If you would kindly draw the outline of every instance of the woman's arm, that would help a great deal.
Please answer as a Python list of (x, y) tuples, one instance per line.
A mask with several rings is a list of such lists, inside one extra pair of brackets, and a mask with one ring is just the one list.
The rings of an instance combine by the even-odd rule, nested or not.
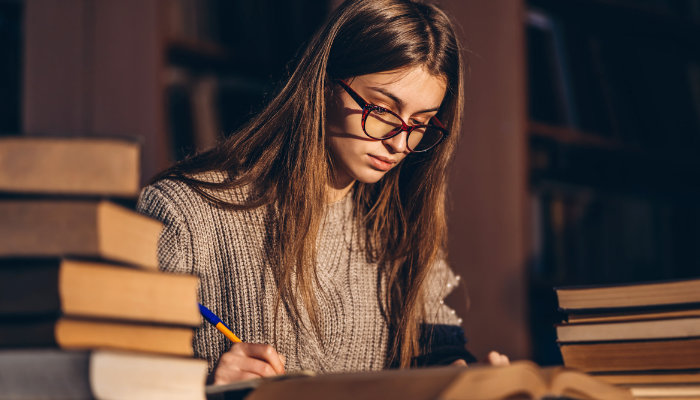
[[(163, 222), (164, 226), (159, 239), (158, 249), (159, 269), (170, 273), (193, 274), (207, 274), (207, 269), (195, 268), (192, 240), (192, 231), (188, 224), (197, 222), (189, 220), (185, 216), (182, 209), (187, 207), (188, 196), (184, 195), (181, 184), (165, 179), (147, 187), (142, 191), (137, 204), (137, 211)], [(264, 344), (244, 343), (235, 343), (214, 363), (208, 379), (209, 383), (220, 384), (229, 383), (241, 380), (275, 375), (285, 373), (284, 364), (284, 358), (276, 352), (274, 348)], [(211, 346), (205, 342), (199, 346)]]
[(426, 320), (421, 331), (421, 345), (425, 349), (423, 354), (415, 360), (418, 366), (448, 365), (458, 360), (463, 360), (467, 363), (477, 362), (476, 358), (465, 348), (467, 340), (461, 327), (461, 320), (450, 307), (445, 304), (444, 299), (459, 285), (460, 280), (452, 271), (444, 259), (439, 259), (433, 267), (427, 279), (425, 289), (425, 306)]
[[(444, 299), (460, 284), (460, 278), (455, 275), (445, 260), (441, 259), (434, 265), (426, 284), (425, 298), (426, 302), (426, 320), (421, 333), (421, 343), (426, 352), (415, 360), (418, 366), (452, 365), (461, 366), (477, 362), (477, 360), (466, 348), (467, 339), (461, 326), (462, 321), (449, 306), (444, 303)], [(481, 362), (485, 364), (498, 365), (508, 365), (509, 361), (507, 357), (492, 350)]]
[(168, 190), (168, 185), (173, 185), (173, 182), (165, 181), (160, 181), (143, 189), (139, 197), (137, 205), (137, 211), (160, 221), (164, 224), (158, 243), (158, 257), (159, 269), (166, 272), (185, 274), (194, 274), (193, 256), (189, 229), (186, 221), (177, 205), (177, 201), (173, 196), (172, 191)]
[(465, 364), (477, 362), (477, 359), (467, 350), (465, 346), (467, 342), (462, 328), (456, 325), (434, 324), (425, 324), (420, 335), (426, 352), (415, 360), (417, 365), (424, 366), (450, 365), (459, 360), (463, 360)]

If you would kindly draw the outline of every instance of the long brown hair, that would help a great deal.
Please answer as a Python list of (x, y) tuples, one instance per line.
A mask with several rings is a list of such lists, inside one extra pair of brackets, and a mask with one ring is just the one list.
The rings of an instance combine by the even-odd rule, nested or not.
[[(408, 367), (421, 350), (419, 343), (420, 327), (425, 318), (422, 288), (430, 267), (446, 247), (445, 191), (447, 167), (451, 160), (460, 133), (463, 104), (463, 56), (451, 22), (444, 12), (434, 4), (416, 0), (348, 0), (339, 6), (310, 42), (286, 84), (264, 109), (243, 127), (214, 149), (185, 159), (157, 176), (155, 180), (167, 178), (185, 182), (206, 199), (219, 206), (235, 210), (274, 205), (276, 218), (275, 244), (279, 262), (276, 272), (278, 284), (278, 299), (299, 324), (302, 306), (306, 309), (315, 334), (320, 334), (316, 286), (316, 243), (327, 197), (327, 184), (335, 174), (326, 142), (325, 121), (326, 95), (334, 89), (333, 78), (347, 79), (371, 73), (397, 70), (420, 66), (447, 83), (446, 94), (437, 116), (451, 132), (437, 147), (426, 153), (410, 155), (375, 184), (357, 183), (354, 191), (355, 211), (366, 235), (364, 242), (368, 259), (378, 263), (388, 282), (386, 302), (387, 319), (393, 338), (388, 362)], [(242, 186), (251, 188), (252, 197), (244, 204), (235, 204), (223, 200), (214, 193)], [(208, 171), (223, 171), (231, 178), (221, 183), (198, 179), (198, 174)]]

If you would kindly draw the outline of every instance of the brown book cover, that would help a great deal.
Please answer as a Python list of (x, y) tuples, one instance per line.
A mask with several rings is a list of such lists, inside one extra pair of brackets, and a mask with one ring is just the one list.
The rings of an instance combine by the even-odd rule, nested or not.
[(6, 259), (0, 261), (0, 317), (4, 318), (34, 315), (54, 315), (61, 314), (66, 316), (196, 326), (201, 322), (197, 304), (198, 278), (194, 276), (173, 274), (127, 268), (97, 262), (72, 260), (34, 260)]
[(566, 287), (555, 288), (561, 310), (570, 312), (583, 313), (594, 310), (598, 311), (628, 309), (632, 310), (642, 308), (657, 308), (681, 305), (700, 304), (700, 279), (681, 280), (660, 282), (653, 282), (637, 284)]
[(134, 141), (104, 138), (77, 138), (35, 137), (21, 136), (23, 137), (0, 137), (0, 192), (31, 194), (82, 195), (125, 197), (134, 197), (138, 195), (140, 187), (140, 145)]
[[(253, 392), (248, 395), (247, 400), (283, 399), (288, 400), (348, 400), (352, 399), (379, 400), (464, 400), (539, 399), (555, 397), (565, 397), (594, 400), (633, 400), (628, 390), (613, 386), (580, 372), (562, 368), (541, 369), (531, 362), (520, 361), (506, 367), (475, 367), (463, 368), (447, 367), (344, 374), (328, 374), (298, 379), (272, 379), (261, 382)], [(233, 398), (220, 391), (208, 390), (208, 400)]]
[(188, 327), (174, 326), (166, 326), (63, 317), (58, 318), (0, 319), (0, 347), (56, 347), (64, 349), (110, 349), (176, 355), (193, 357), (192, 347), (193, 329)]
[(157, 245), (162, 226), (161, 222), (148, 217), (126, 208), (104, 200), (5, 200), (0, 200), (0, 257), (53, 257), (70, 256), (98, 258), (155, 270), (157, 266)]
[(619, 342), (607, 343), (573, 344), (561, 345), (560, 349), (566, 366), (589, 372), (616, 371), (639, 371), (700, 369), (700, 338), (687, 339)]
[(628, 321), (637, 321), (676, 318), (700, 317), (700, 308), (690, 308), (688, 309), (676, 309), (653, 311), (638, 311), (620, 312), (593, 314), (568, 314), (568, 324), (617, 322)]
[(603, 342), (637, 340), (645, 340), (700, 337), (700, 317), (678, 318), (652, 320), (628, 321), (620, 321), (601, 323), (558, 324), (556, 327), (558, 340), (563, 343), (580, 342)]

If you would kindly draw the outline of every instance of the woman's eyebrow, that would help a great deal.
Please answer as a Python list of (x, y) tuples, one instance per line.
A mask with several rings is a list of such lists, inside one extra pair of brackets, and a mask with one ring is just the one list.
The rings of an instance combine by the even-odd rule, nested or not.
[[(392, 93), (383, 88), (379, 87), (369, 87), (369, 89), (380, 93), (391, 99), (395, 103), (399, 109), (403, 109), (405, 107), (405, 103), (400, 99)], [(414, 113), (418, 114), (439, 111), (440, 106), (432, 108), (423, 110)]]

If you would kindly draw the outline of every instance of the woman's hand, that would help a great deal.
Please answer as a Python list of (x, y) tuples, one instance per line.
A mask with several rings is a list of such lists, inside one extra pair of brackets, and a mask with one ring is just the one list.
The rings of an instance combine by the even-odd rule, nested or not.
[[(510, 363), (508, 357), (499, 353), (495, 351), (491, 351), (479, 364), (483, 365), (500, 366), (508, 366)], [(460, 359), (453, 362), (451, 366), (459, 367), (463, 367), (468, 366), (465, 360)]]
[(457, 367), (466, 367), (468, 366), (465, 360), (461, 359), (458, 359), (451, 363), (450, 366)]
[(286, 373), (284, 367), (285, 361), (284, 356), (277, 353), (275, 349), (270, 346), (264, 344), (242, 343), (234, 343), (228, 351), (221, 356), (215, 369), (210, 379), (213, 384), (225, 384), (238, 381), (272, 376)]
[(495, 366), (506, 366), (510, 365), (509, 358), (506, 356), (495, 351), (491, 351), (485, 358), (481, 360), (480, 364)]

